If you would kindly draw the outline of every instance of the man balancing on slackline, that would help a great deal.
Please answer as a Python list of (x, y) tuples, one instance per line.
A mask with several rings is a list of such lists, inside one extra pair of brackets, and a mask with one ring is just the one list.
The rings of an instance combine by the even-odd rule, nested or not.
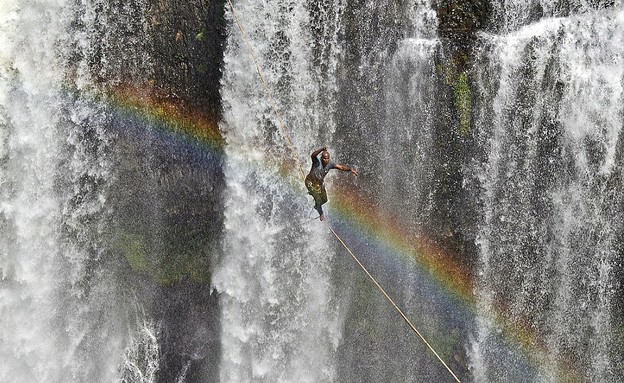
[[(312, 164), (311, 169), (305, 180), (305, 184), (309, 193), (314, 198), (315, 204), (314, 208), (319, 212), (321, 222), (324, 220), (322, 205), (328, 201), (326, 190), (323, 183), (324, 178), (331, 169), (337, 169), (343, 171), (348, 171), (357, 176), (358, 172), (354, 169), (340, 164), (337, 164), (330, 160), (330, 154), (327, 150), (327, 146), (315, 151), (311, 154)], [(317, 156), (322, 153), (320, 162)]]

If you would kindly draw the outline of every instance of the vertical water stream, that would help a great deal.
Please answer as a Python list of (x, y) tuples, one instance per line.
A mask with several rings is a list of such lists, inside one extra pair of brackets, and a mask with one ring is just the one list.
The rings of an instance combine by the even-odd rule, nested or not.
[[(620, 258), (618, 237), (621, 230), (617, 193), (619, 186), (623, 106), (624, 52), (620, 43), (624, 32), (624, 11), (621, 6), (609, 10), (589, 12), (580, 5), (579, 14), (545, 12), (565, 17), (545, 18), (505, 34), (484, 36), (477, 73), (479, 90), (484, 100), (477, 125), (488, 153), (487, 163), (479, 175), (484, 189), (484, 223), (479, 233), (480, 261), (477, 288), (479, 326), (477, 339), (473, 343), (472, 363), (476, 381), (560, 381), (574, 375), (584, 381), (616, 382), (618, 377), (614, 362), (619, 352), (614, 345), (614, 268)], [(499, 342), (507, 336), (518, 337), (518, 346), (508, 348)], [(506, 12), (511, 7), (518, 11), (529, 3), (505, 2)], [(554, 9), (553, 5), (542, 1), (544, 10)], [(516, 19), (515, 11), (508, 15)]]
[[(248, 42), (243, 40), (229, 11), (231, 23), (226, 53), (222, 91), (224, 110), (223, 130), (227, 141), (225, 221), (224, 257), (214, 279), (214, 285), (222, 295), (222, 347), (221, 382), (333, 382), (336, 372), (334, 357), (341, 326), (331, 282), (331, 264), (334, 254), (323, 226), (318, 221), (310, 223), (311, 207), (303, 192), (303, 174), (309, 170), (309, 153), (321, 146), (330, 144), (335, 125), (333, 118), (336, 37), (342, 5), (340, 1), (315, 4), (286, 1), (263, 3), (240, 1), (236, 3), (237, 14), (247, 33)], [(251, 44), (285, 126), (275, 117), (269, 98), (251, 60), (247, 42)]]
[(101, 239), (108, 217), (106, 184), (111, 172), (107, 151), (108, 139), (103, 129), (107, 118), (80, 87), (89, 82), (88, 73), (80, 70), (80, 62), (67, 62), (75, 47), (86, 41), (70, 33), (75, 10), (64, 2), (29, 1), (25, 2), (7, 1), (1, 5), (0, 92), (0, 315), (2, 323), (0, 334), (0, 382), (32, 381), (113, 380), (117, 374), (121, 340), (113, 306), (109, 276), (101, 268), (100, 257), (106, 248)]

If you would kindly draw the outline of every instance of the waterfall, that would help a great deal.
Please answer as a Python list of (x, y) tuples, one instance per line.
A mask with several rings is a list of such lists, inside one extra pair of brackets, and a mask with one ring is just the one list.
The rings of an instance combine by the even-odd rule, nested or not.
[[(63, 355), (58, 353), (54, 338), (49, 336), (49, 328), (53, 325), (56, 308), (54, 304), (55, 285), (59, 271), (54, 262), (60, 252), (56, 221), (60, 219), (60, 202), (54, 192), (54, 164), (58, 162), (59, 145), (56, 133), (58, 118), (56, 110), (60, 108), (61, 99), (49, 86), (58, 81), (56, 71), (37, 67), (36, 63), (47, 60), (53, 67), (55, 60), (47, 56), (58, 35), (55, 25), (38, 25), (34, 14), (17, 17), (18, 4), (3, 3), (2, 80), (2, 181), (2, 229), (2, 304), (1, 311), (3, 320), (0, 351), (3, 361), (0, 373), (1, 381), (36, 381), (57, 380), (63, 377), (62, 367)], [(36, 30), (39, 38), (28, 42), (31, 30)], [(55, 17), (60, 10), (51, 6), (47, 11)], [(31, 324), (26, 330), (21, 327), (24, 322)], [(16, 26), (22, 26), (24, 32), (14, 30)], [(16, 52), (14, 58), (5, 52)]]
[(69, 30), (73, 14), (64, 2), (2, 2), (0, 56), (0, 262), (0, 317), (2, 321), (0, 333), (0, 382), (36, 382), (104, 379), (111, 382), (117, 373), (116, 355), (121, 345), (114, 319), (93, 320), (108, 315), (113, 319), (115, 314), (106, 284), (107, 278), (97, 266), (104, 249), (98, 238), (107, 219), (105, 182), (110, 175), (110, 160), (104, 155), (107, 137), (102, 130), (104, 116), (93, 104), (67, 87), (70, 67), (66, 60), (75, 41)]
[(187, 61), (191, 50), (204, 60), (210, 51), (204, 41), (219, 32), (207, 28), (200, 4), (182, 5), (174, 11), (185, 16), (185, 23), (171, 33), (167, 30), (174, 23), (169, 4), (138, 1), (4, 1), (0, 6), (0, 299), (0, 382), (100, 381), (105, 382), (194, 382), (215, 376), (213, 357), (218, 346), (216, 302), (209, 289), (210, 261), (218, 251), (222, 218), (219, 207), (221, 174), (217, 139), (207, 142), (195, 137), (211, 126), (212, 110), (193, 110), (192, 102), (203, 105), (217, 96), (201, 97), (212, 89), (209, 68)]
[(431, 194), (435, 168), (434, 151), (435, 142), (434, 138), (436, 101), (437, 92), (436, 87), (435, 58), (441, 46), (436, 39), (423, 39), (407, 38), (400, 42), (397, 50), (385, 69), (385, 89), (386, 99), (383, 106), (385, 117), (384, 125), (390, 130), (382, 135), (381, 148), (381, 159), (383, 163), (395, 163), (404, 165), (404, 170), (400, 172), (377, 172), (381, 191), (379, 199), (387, 202), (385, 209), (402, 213), (407, 225), (414, 226), (423, 225), (431, 215), (433, 204)]
[[(484, 102), (477, 121), (480, 142), (488, 148), (487, 160), (477, 175), (484, 189), (483, 199), (484, 221), (478, 236), (480, 255), (477, 290), (479, 312), (477, 337), (473, 342), (472, 363), (476, 381), (560, 381), (569, 375), (584, 381), (614, 382), (618, 380), (614, 362), (621, 351), (614, 347), (615, 281), (614, 268), (618, 263), (621, 213), (617, 209), (617, 191), (621, 169), (621, 132), (623, 124), (624, 74), (622, 40), (624, 32), (624, 8), (611, 9), (558, 18), (546, 18), (503, 35), (484, 35), (477, 70), (478, 86)], [(526, 333), (519, 346), (509, 347), (501, 343), (501, 334), (517, 330)], [(525, 358), (526, 353), (534, 353), (540, 357)]]
[[(37, 382), (197, 383), (202, 382), (346, 382), (451, 381), (451, 376), (349, 255), (352, 251), (463, 382), (618, 382), (623, 373), (622, 251), (624, 240), (624, 135), (624, 4), (621, 0), (371, 1), (323, 0), (232, 1), (197, 2), (129, 0), (4, 0), (0, 2), (0, 383)], [(310, 166), (310, 152), (327, 145), (335, 161), (359, 169), (359, 177), (334, 170), (327, 178), (326, 222), (320, 222), (302, 181)]]
[(508, 32), (516, 30), (522, 26), (538, 21), (543, 18), (564, 17), (571, 15), (586, 13), (616, 5), (619, 1), (607, 0), (600, 0), (596, 1), (588, 0), (569, 0), (565, 1), (555, 0), (503, 0), (492, 2), (492, 20), (496, 28), (504, 32)]
[[(431, 190), (435, 184), (430, 179), (437, 162), (431, 159), (435, 142), (432, 113), (437, 107), (435, 56), (441, 53), (435, 35), (435, 14), (429, 1), (401, 5), (391, 2), (358, 6), (327, 2), (313, 6), (294, 1), (262, 5), (250, 2), (236, 2), (237, 21), (231, 12), (222, 89), (225, 116), (222, 126), (226, 139), (226, 172), (227, 188), (224, 254), (213, 283), (221, 295), (222, 348), (221, 380), (225, 382), (278, 381), (378, 381), (442, 379), (448, 374), (401, 321), (397, 321), (392, 307), (358, 269), (354, 269), (345, 252), (318, 221), (309, 222), (312, 199), (306, 197), (298, 164), (306, 174), (309, 167), (309, 153), (327, 143), (339, 160), (357, 164), (364, 170), (359, 192), (391, 212), (402, 212), (407, 227), (423, 224), (432, 212)], [(412, 263), (406, 268), (384, 266), (383, 255), (378, 244), (358, 246), (358, 252), (399, 300), (431, 335), (439, 331), (438, 344), (444, 344), (448, 357), (458, 357), (456, 340), (465, 325), (464, 318), (445, 319), (450, 309), (429, 293), (430, 283)], [(331, 200), (340, 198), (336, 190), (327, 206), (330, 223), (338, 226), (341, 217)], [(248, 41), (273, 95), (267, 95), (247, 47)], [(240, 21), (249, 38), (244, 41), (236, 23)], [(274, 115), (272, 97), (285, 125)], [(367, 206), (368, 211), (377, 211), (379, 206)], [(421, 307), (436, 307), (424, 314)], [(327, 180), (331, 190), (334, 177)]]
[[(0, 382), (96, 381), (146, 381), (133, 376), (137, 365), (154, 363), (150, 356), (136, 351), (145, 331), (143, 326), (127, 320), (131, 313), (142, 313), (119, 281), (123, 272), (113, 251), (117, 225), (113, 223), (117, 200), (112, 196), (111, 187), (116, 179), (114, 144), (119, 142), (110, 129), (117, 124), (97, 85), (105, 77), (113, 83), (120, 78), (111, 75), (118, 62), (131, 59), (129, 54), (112, 56), (108, 49), (115, 49), (120, 40), (112, 37), (115, 25), (105, 18), (114, 10), (99, 2), (6, 1), (1, 4), (0, 23), (0, 224), (0, 359)], [(130, 14), (137, 9), (129, 6), (115, 14), (127, 28), (140, 28), (143, 24)], [(129, 72), (138, 68), (126, 62), (124, 70)]]
[[(225, 116), (222, 126), (227, 141), (225, 170), (227, 185), (224, 255), (213, 283), (222, 295), (222, 347), (221, 382), (278, 381), (333, 382), (337, 370), (333, 360), (339, 337), (341, 321), (331, 280), (331, 266), (334, 255), (327, 232), (319, 221), (310, 222), (312, 205), (304, 193), (302, 172), (309, 170), (309, 153), (330, 142), (336, 124), (331, 115), (334, 101), (337, 22), (342, 8), (341, 2), (316, 5), (284, 1), (260, 4), (252, 1), (236, 1), (236, 10), (249, 40), (244, 42), (231, 13), (222, 89)], [(284, 125), (276, 117), (247, 47), (247, 41), (252, 47)]]

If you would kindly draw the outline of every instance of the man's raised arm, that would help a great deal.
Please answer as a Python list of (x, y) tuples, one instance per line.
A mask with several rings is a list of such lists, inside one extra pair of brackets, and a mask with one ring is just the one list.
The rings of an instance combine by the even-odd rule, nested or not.
[(327, 147), (324, 147), (312, 152), (311, 157), (313, 160), (318, 157), (318, 155), (322, 152), (327, 150)]

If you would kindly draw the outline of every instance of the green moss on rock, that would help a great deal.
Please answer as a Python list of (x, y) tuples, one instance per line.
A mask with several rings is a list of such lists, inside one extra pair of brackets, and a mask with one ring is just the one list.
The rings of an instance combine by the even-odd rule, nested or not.
[(454, 84), (455, 106), (459, 115), (459, 131), (462, 136), (467, 136), (470, 132), (472, 116), (472, 93), (469, 82), (468, 75), (465, 73), (461, 73), (457, 78)]
[(143, 241), (143, 237), (137, 234), (129, 233), (120, 233), (118, 236), (118, 249), (128, 262), (133, 271), (138, 272), (147, 271), (149, 268), (149, 263), (147, 258), (147, 254), (145, 249), (145, 245)]
[(203, 253), (199, 251), (195, 254), (189, 252), (165, 254), (149, 251), (144, 237), (140, 234), (124, 232), (119, 232), (116, 236), (115, 246), (116, 250), (129, 266), (132, 272), (145, 274), (162, 285), (171, 285), (179, 282), (183, 280), (187, 280), (199, 283), (210, 283), (211, 271), (210, 265)]
[(457, 69), (462, 66), (454, 60), (450, 60), (445, 65), (439, 64), (436, 65), (436, 70), (438, 74), (443, 76), (444, 83), (452, 89), (453, 95), (453, 105), (457, 113), (459, 120), (458, 130), (460, 135), (465, 137), (469, 135), (471, 130), (472, 116), (472, 91), (468, 73)]

